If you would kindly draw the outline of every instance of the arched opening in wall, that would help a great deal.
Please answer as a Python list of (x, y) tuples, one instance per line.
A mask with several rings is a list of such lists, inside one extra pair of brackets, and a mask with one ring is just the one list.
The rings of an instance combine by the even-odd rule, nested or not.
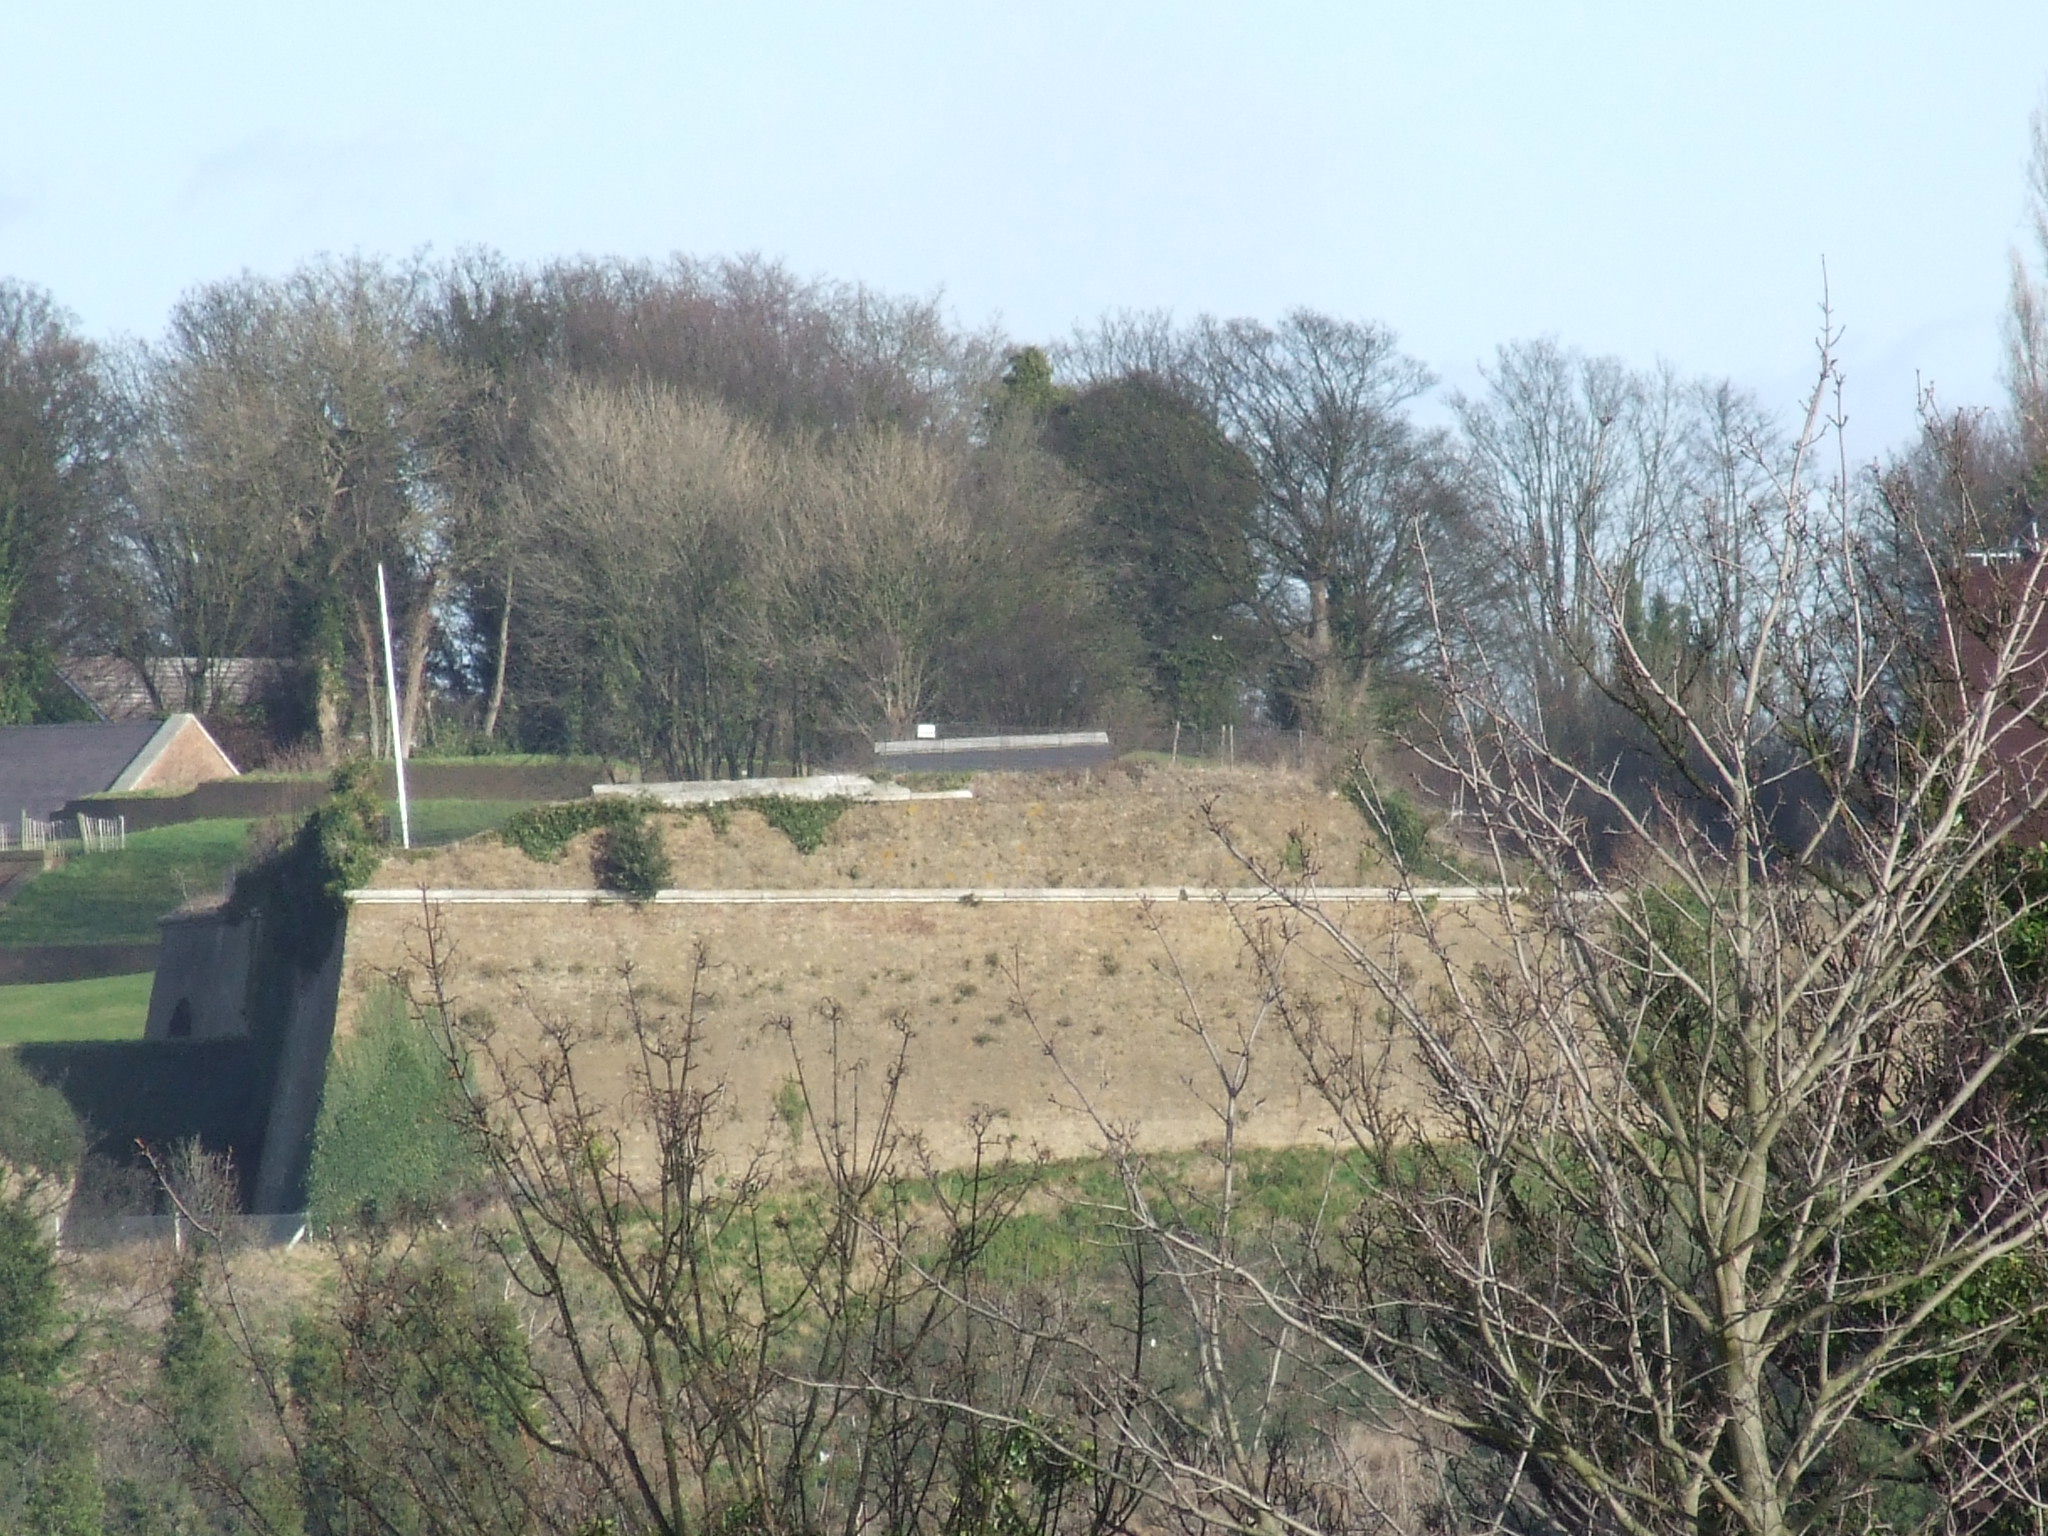
[(167, 1033), (170, 1038), (190, 1038), (193, 1032), (193, 1020), (191, 1004), (188, 998), (181, 998), (176, 1005), (170, 1017), (167, 1028)]

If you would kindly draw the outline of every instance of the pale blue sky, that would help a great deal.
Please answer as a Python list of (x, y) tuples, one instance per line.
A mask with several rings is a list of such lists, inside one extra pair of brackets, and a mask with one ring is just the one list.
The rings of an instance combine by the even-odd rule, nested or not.
[(1265, 316), (1299, 304), (1386, 322), (1450, 383), (1469, 385), (1497, 342), (1551, 332), (1585, 349), (1734, 377), (1789, 405), (1809, 366), (1824, 257), (1844, 326), (1854, 453), (1870, 457), (1910, 428), (1916, 373), (1954, 404), (1995, 399), (2007, 253), (2021, 226), (2026, 120), (2048, 78), (2048, 0), (1957, 3), (1248, 4), (816, 4), (214, 3), (0, 0), (0, 272), (45, 284), (97, 334), (152, 333), (185, 287), (246, 268), (275, 273), (318, 251), (408, 252), (488, 243), (521, 260), (564, 254), (769, 253), (805, 273), (944, 295), (959, 320), (1043, 340), (1116, 306)]

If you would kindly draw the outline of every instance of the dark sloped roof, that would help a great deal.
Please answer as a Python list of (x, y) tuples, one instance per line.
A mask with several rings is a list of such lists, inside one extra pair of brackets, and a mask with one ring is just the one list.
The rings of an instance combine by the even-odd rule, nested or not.
[(72, 798), (106, 791), (157, 732), (160, 722), (148, 719), (108, 723), (0, 727), (0, 819), (15, 821), (25, 811), (32, 817), (48, 818)]

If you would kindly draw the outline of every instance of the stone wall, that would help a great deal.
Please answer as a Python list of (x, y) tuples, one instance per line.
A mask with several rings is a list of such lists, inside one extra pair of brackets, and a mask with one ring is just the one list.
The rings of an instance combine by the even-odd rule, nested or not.
[(190, 912), (175, 913), (160, 920), (161, 941), (144, 1034), (146, 1040), (246, 1038), (250, 1034), (249, 979), (252, 956), (263, 925), (255, 915), (231, 923), (221, 905)]
[(251, 1056), (244, 1066), (244, 1101), (233, 1109), (240, 1122), (261, 1128), (242, 1132), (237, 1154), (249, 1176), (249, 1208), (258, 1214), (299, 1209), (333, 1032), (344, 944), (338, 937), (323, 964), (309, 973), (299, 972), (285, 956), (264, 949), (262, 919), (255, 915), (231, 922), (223, 905), (167, 917), (162, 922), (163, 942), (145, 1030), (145, 1042), (247, 1042)]
[(250, 1208), (256, 1214), (303, 1209), (313, 1133), (323, 1092), (336, 1020), (336, 1005), (344, 948), (337, 940), (324, 963), (314, 973), (288, 976), (280, 1034), (273, 1060), (265, 1133)]

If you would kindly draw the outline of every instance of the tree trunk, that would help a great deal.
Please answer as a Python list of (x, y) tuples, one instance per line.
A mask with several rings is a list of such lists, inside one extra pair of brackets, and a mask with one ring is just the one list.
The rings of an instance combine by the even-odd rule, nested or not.
[(406, 648), (402, 721), (402, 746), (407, 756), (415, 739), (424, 688), (424, 673), (442, 578), (438, 567), (430, 576), (425, 589), (407, 623), (405, 640)]
[(341, 684), (334, 674), (334, 664), (330, 658), (320, 657), (313, 662), (309, 685), (311, 690), (317, 748), (323, 763), (332, 764), (338, 755), (340, 725), (338, 699)]
[(384, 752), (383, 735), (377, 683), (381, 661), (378, 630), (359, 606), (356, 617), (359, 644), (365, 664), (363, 680), (366, 704), (368, 749), (373, 758), (382, 756)]
[(513, 596), (513, 568), (508, 565), (498, 631), (492, 685), (482, 730), (485, 738), (490, 740), (494, 735), (504, 696), (509, 638), (509, 621)]
[(1336, 649), (1332, 625), (1328, 578), (1319, 576), (1310, 578), (1306, 583), (1309, 606), (1309, 622), (1298, 651), (1311, 670), (1305, 705), (1312, 722), (1322, 729), (1329, 723), (1325, 718), (1336, 700)]

